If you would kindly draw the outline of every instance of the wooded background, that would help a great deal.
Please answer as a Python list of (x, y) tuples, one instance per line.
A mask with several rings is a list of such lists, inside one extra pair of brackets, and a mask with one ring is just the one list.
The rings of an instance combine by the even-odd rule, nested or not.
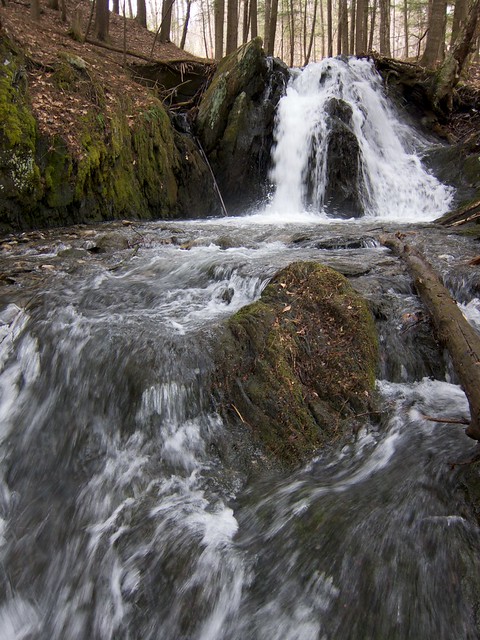
[[(217, 60), (258, 35), (262, 36), (266, 53), (280, 58), (292, 67), (306, 65), (309, 61), (337, 55), (363, 55), (374, 50), (383, 56), (418, 62), (423, 66), (430, 69), (443, 62), (450, 52), (464, 44), (467, 48), (464, 57), (479, 56), (479, 0), (359, 0), (92, 0), (91, 23), (95, 38), (104, 41), (108, 40), (109, 11), (135, 19), (139, 24), (156, 32), (159, 42), (173, 42), (197, 55)], [(31, 0), (32, 17), (38, 19), (40, 14), (39, 0)], [(66, 0), (48, 0), (51, 7), (61, 10)]]

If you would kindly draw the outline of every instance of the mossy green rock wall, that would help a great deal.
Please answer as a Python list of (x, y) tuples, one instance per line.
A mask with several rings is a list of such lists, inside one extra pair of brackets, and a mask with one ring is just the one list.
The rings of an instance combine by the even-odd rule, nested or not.
[(152, 96), (149, 107), (140, 111), (124, 96), (110, 96), (108, 109), (104, 88), (96, 81), (94, 71), (78, 56), (59, 55), (51, 79), (62, 91), (88, 99), (92, 106), (78, 114), (74, 146), (60, 136), (42, 135), (31, 110), (25, 57), (4, 37), (0, 42), (0, 231), (126, 218), (143, 219), (202, 217), (220, 213), (220, 206), (209, 169), (192, 138), (176, 130), (161, 103)]
[(356, 293), (345, 277), (332, 269), (313, 262), (298, 262), (276, 274), (258, 301), (242, 309), (229, 320), (223, 339), (218, 347), (219, 364), (214, 377), (214, 389), (222, 414), (236, 429), (240, 421), (270, 456), (290, 465), (298, 464), (311, 457), (320, 447), (337, 439), (368, 416), (374, 405), (374, 388), (378, 354), (377, 336), (372, 316), (363, 298)]
[(284, 91), (288, 77), (288, 69), (280, 61), (267, 58), (263, 52), (261, 38), (256, 38), (222, 60), (200, 104), (196, 122), (197, 133), (212, 166), (228, 209), (232, 213), (242, 210), (263, 197), (265, 193), (273, 135), (274, 121), (276, 105)]

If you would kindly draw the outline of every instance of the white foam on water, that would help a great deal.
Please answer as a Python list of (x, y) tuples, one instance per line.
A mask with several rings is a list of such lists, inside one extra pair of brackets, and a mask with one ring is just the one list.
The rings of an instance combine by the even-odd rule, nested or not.
[[(453, 194), (452, 189), (442, 184), (424, 168), (419, 156), (425, 148), (425, 143), (410, 127), (400, 122), (385, 97), (381, 81), (371, 61), (351, 59), (328, 59), (318, 63), (312, 63), (294, 75), (285, 95), (279, 102), (271, 178), (275, 186), (273, 198), (262, 214), (263, 218), (298, 221), (303, 218), (324, 223), (328, 219), (325, 213), (325, 197), (327, 174), (327, 160), (331, 118), (328, 113), (328, 106), (332, 99), (341, 100), (351, 108), (352, 114), (348, 129), (355, 135), (360, 149), (358, 190), (365, 216), (383, 220), (414, 221), (431, 221), (449, 209)], [(308, 207), (305, 198), (310, 184), (312, 204)]]

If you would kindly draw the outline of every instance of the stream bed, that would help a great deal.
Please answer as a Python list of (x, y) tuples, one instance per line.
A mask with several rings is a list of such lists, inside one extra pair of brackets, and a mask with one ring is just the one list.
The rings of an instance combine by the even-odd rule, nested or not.
[[(5, 640), (321, 640), (478, 639), (480, 597), (479, 527), (465, 493), (462, 466), (451, 467), (476, 447), (458, 425), (441, 424), (424, 417), (468, 418), (468, 405), (445, 354), (438, 348), (403, 264), (377, 241), (381, 233), (400, 230), (426, 253), (474, 324), (479, 321), (479, 269), (467, 264), (478, 252), (477, 242), (431, 225), (401, 225), (373, 220), (329, 222), (307, 215), (283, 224), (270, 215), (189, 222), (129, 223), (36, 232), (6, 238), (0, 250), (0, 317), (0, 637)], [(382, 417), (315, 456), (307, 465), (289, 472), (254, 461), (253, 472), (235, 464), (225, 465), (219, 452), (229, 432), (212, 408), (208, 385), (216, 337), (227, 317), (259, 296), (275, 271), (298, 259), (319, 261), (341, 271), (368, 300), (377, 320), (381, 350), (377, 386), (382, 399)]]

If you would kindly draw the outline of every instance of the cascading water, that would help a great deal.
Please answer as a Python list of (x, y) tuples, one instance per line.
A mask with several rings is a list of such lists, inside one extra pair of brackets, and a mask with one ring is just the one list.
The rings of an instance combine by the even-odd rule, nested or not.
[(269, 209), (274, 214), (286, 214), (307, 210), (334, 217), (358, 217), (362, 215), (389, 220), (415, 221), (435, 219), (448, 210), (453, 191), (442, 184), (423, 167), (419, 156), (426, 144), (413, 129), (399, 121), (385, 97), (382, 83), (371, 62), (366, 60), (337, 58), (310, 64), (304, 70), (295, 72), (285, 95), (279, 103), (272, 171), (271, 175), (275, 190)]
[[(207, 221), (102, 226), (98, 229), (51, 232), (32, 243), (2, 245), (0, 268), (11, 275), (0, 281), (0, 634), (1, 640), (426, 640), (478, 639), (480, 590), (479, 528), (460, 488), (461, 472), (448, 464), (472, 452), (473, 445), (460, 428), (436, 424), (424, 416), (463, 419), (469, 411), (463, 391), (450, 381), (443, 358), (424, 323), (406, 324), (405, 317), (418, 317), (419, 304), (401, 267), (377, 242), (378, 224), (369, 229), (368, 220), (348, 225), (306, 216), (309, 223), (280, 225), (268, 215)], [(377, 311), (381, 350), (378, 387), (384, 412), (378, 420), (349, 435), (344, 446), (322, 452), (306, 466), (291, 472), (266, 470), (262, 457), (245, 470), (240, 450), (230, 458), (222, 452), (231, 435), (211, 406), (208, 382), (215, 345), (224, 319), (257, 297), (275, 271), (296, 260), (316, 260), (347, 274)], [(420, 229), (440, 268), (472, 317), (476, 317), (475, 283), (456, 271), (451, 255), (473, 256), (477, 250), (472, 240)], [(350, 62), (360, 86), (344, 86), (343, 95), (367, 90), (359, 70), (370, 79), (373, 105), (381, 92), (367, 63)], [(413, 160), (404, 160), (407, 167), (414, 166), (431, 202), (447, 192)], [(89, 252), (99, 237), (111, 233), (115, 246), (130, 247), (114, 253)], [(408, 129), (396, 123), (391, 145), (408, 140)], [(301, 161), (294, 173), (286, 175), (303, 195)], [(400, 176), (396, 182), (403, 215), (414, 195), (401, 193)], [(330, 61), (322, 69), (340, 73), (341, 61)], [(276, 172), (282, 170), (281, 141), (278, 137)], [(363, 130), (373, 126), (364, 112)], [(384, 105), (384, 119), (393, 118)]]

